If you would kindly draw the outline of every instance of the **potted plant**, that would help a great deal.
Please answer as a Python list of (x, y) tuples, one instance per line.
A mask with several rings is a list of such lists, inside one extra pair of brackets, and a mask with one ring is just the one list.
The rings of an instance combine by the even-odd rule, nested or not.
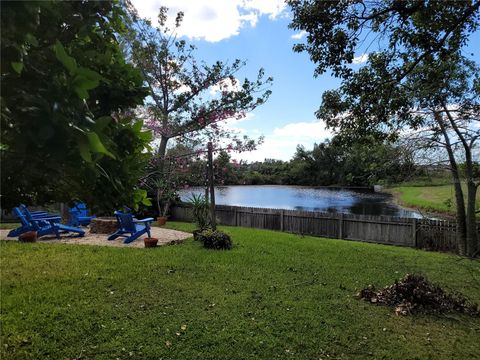
[(145, 248), (156, 247), (158, 243), (158, 238), (149, 237), (145, 237), (147, 238), (144, 238), (144, 242)]
[(206, 197), (201, 194), (196, 194), (192, 193), (190, 199), (190, 204), (192, 205), (192, 209), (194, 220), (198, 228), (192, 232), (195, 240), (200, 240), (201, 234), (206, 229), (210, 227), (209, 203), (206, 198)]
[(19, 241), (24, 242), (36, 242), (37, 238), (37, 231), (29, 231), (24, 233), (19, 236)]

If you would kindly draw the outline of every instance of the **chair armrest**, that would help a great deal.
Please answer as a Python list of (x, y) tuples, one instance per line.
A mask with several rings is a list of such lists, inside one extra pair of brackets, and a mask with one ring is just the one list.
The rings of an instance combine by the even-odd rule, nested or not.
[(40, 213), (38, 214), (31, 214), (32, 218), (37, 219), (42, 219), (46, 217), (62, 217), (58, 214), (52, 214), (46, 213), (40, 214)]
[(55, 222), (59, 222), (61, 221), (61, 217), (59, 216), (51, 216), (49, 217), (33, 218), (34, 221), (44, 221)]
[(152, 218), (147, 218), (140, 220), (136, 219), (132, 220), (136, 223), (143, 223), (148, 222), (152, 222), (155, 220)]

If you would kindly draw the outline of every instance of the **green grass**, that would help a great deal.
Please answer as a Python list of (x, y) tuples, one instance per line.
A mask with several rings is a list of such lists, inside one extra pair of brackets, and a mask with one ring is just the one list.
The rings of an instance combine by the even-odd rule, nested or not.
[[(405, 206), (418, 208), (433, 212), (438, 212), (451, 214), (455, 214), (455, 193), (452, 185), (439, 185), (437, 186), (404, 186), (394, 187), (390, 189), (391, 192), (397, 195), (400, 203)], [(477, 208), (480, 207), (480, 191), (476, 198), (476, 204)]]
[(20, 226), (20, 223), (0, 223), (0, 229), (12, 229), (16, 228)]
[[(276, 232), (242, 228), (224, 227), (232, 236), (236, 245), (232, 251), (215, 251), (203, 249), (199, 243), (189, 240), (185, 244), (151, 249), (133, 249), (55, 244), (26, 244), (10, 241), (0, 241), (1, 299), (1, 337), (0, 358), (5, 359), (94, 359), (277, 359), (430, 359), (480, 359), (480, 319), (459, 315), (401, 317), (394, 315), (391, 308), (372, 305), (353, 298), (357, 290), (369, 284), (384, 286), (407, 273), (421, 273), (450, 290), (462, 292), (473, 301), (480, 302), (480, 263), (445, 254), (388, 246), (300, 236)], [(194, 229), (192, 224), (169, 223), (168, 227), (186, 230)]]

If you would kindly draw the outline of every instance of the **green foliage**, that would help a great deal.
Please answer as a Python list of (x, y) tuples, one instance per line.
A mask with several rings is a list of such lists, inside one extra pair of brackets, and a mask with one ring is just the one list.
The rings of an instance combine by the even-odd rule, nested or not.
[(190, 199), (190, 203), (192, 206), (194, 220), (197, 225), (199, 230), (202, 231), (208, 228), (210, 224), (209, 203), (204, 195), (192, 193)]
[(138, 210), (140, 204), (146, 206), (151, 206), (152, 204), (151, 200), (148, 196), (147, 191), (143, 189), (135, 189), (134, 193), (133, 194), (133, 198), (134, 210)]
[(221, 150), (217, 156), (214, 160), (214, 174), (215, 180), (217, 185), (225, 185), (238, 183), (238, 175), (235, 171), (234, 167), (231, 162), (231, 157), (225, 150)]
[(22, 202), (42, 204), (51, 201), (70, 201), (76, 198), (89, 202), (89, 206), (110, 211), (112, 203), (134, 205), (134, 193), (151, 135), (138, 129), (143, 125), (125, 112), (142, 103), (146, 93), (139, 70), (126, 63), (116, 37), (122, 32), (123, 10), (120, 2), (112, 1), (65, 2), (61, 1), (23, 2), (1, 2), (2, 14), (1, 109), (2, 205), (7, 208)]
[[(479, 261), (459, 261), (457, 256), (398, 247), (310, 237), (277, 232), (236, 227), (220, 227), (235, 239), (235, 247), (230, 251), (206, 251), (198, 242), (188, 241), (184, 245), (159, 247), (153, 252), (140, 249), (50, 244), (25, 244), (12, 241), (0, 241), (0, 282), (2, 323), (0, 357), (4, 360), (33, 358), (72, 359), (109, 359), (113, 358), (168, 359), (287, 359), (351, 358), (356, 359), (453, 359), (475, 359), (480, 357), (478, 338), (479, 319), (463, 316), (431, 316), (409, 317), (393, 316), (387, 307), (369, 305), (354, 298), (355, 293), (370, 284), (380, 287), (388, 286), (407, 273), (420, 273), (448, 290), (461, 292), (474, 302), (480, 303)], [(196, 225), (168, 222), (170, 228), (191, 231)]]
[[(376, 1), (359, 0), (355, 1), (288, 0), (293, 15), (290, 27), (296, 30), (303, 30), (307, 32), (306, 43), (295, 44), (294, 50), (298, 52), (308, 52), (312, 61), (317, 65), (315, 76), (323, 73), (330, 68), (336, 76), (344, 78), (352, 74), (351, 64), (358, 50), (366, 41), (370, 42), (369, 51), (376, 52), (373, 48), (375, 36), (381, 36), (382, 41), (378, 41), (378, 45), (383, 47), (380, 50), (388, 61), (388, 71), (383, 74), (386, 80), (398, 81), (422, 61), (434, 58), (443, 59), (448, 58), (464, 45), (469, 35), (476, 31), (479, 25), (478, 11), (480, 7), (479, 1), (461, 0), (429, 1), (398, 1), (394, 0)], [(374, 89), (383, 92), (382, 88)]]
[[(417, 171), (413, 158), (413, 154), (404, 146), (383, 141), (370, 137), (359, 140), (335, 137), (320, 144), (315, 144), (311, 151), (299, 146), (292, 159), (288, 162), (270, 159), (266, 159), (262, 162), (235, 164), (230, 162), (228, 154), (224, 155), (220, 154), (214, 162), (216, 167), (215, 178), (216, 184), (235, 185), (235, 184), (262, 185), (266, 184), (285, 185), (326, 186), (330, 185), (353, 186), (366, 186), (380, 183), (397, 183), (409, 178)], [(198, 183), (193, 182), (188, 185), (203, 185), (203, 181)], [(190, 165), (189, 171), (190, 175), (194, 168)]]

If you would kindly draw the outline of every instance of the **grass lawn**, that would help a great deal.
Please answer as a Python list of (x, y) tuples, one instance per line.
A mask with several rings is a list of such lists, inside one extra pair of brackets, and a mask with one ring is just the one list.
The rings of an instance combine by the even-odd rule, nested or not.
[(14, 229), (20, 226), (20, 223), (0, 223), (0, 229)]
[[(25, 244), (12, 241), (0, 241), (1, 299), (1, 359), (116, 359), (277, 359), (467, 359), (480, 358), (480, 319), (459, 315), (399, 317), (389, 308), (368, 304), (353, 297), (357, 290), (369, 284), (384, 286), (410, 272), (421, 273), (450, 290), (462, 292), (473, 301), (480, 302), (480, 263), (450, 255), (397, 247), (308, 237), (255, 229), (224, 227), (232, 236), (236, 245), (232, 251), (215, 251), (203, 249), (199, 243), (189, 240), (185, 244), (151, 249), (133, 249), (53, 244)], [(168, 227), (192, 231), (192, 224), (170, 223)]]
[[(452, 185), (440, 185), (436, 186), (402, 186), (391, 188), (390, 191), (397, 195), (401, 204), (411, 207), (417, 207), (427, 211), (440, 212), (452, 214), (455, 214), (455, 193)], [(477, 192), (476, 203), (477, 208), (480, 207), (480, 192)], [(450, 208), (447, 204), (449, 198), (451, 202)]]

